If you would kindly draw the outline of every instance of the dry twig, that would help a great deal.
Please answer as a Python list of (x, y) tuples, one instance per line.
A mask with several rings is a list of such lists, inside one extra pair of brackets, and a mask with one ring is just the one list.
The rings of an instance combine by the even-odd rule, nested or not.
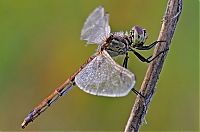
[[(165, 58), (166, 58), (167, 52), (164, 52), (166, 53), (160, 55), (157, 59), (150, 64), (147, 71), (141, 87), (140, 92), (146, 97), (144, 98), (138, 95), (136, 99), (133, 107), (128, 121), (125, 130), (127, 132), (132, 131), (137, 132), (143, 122), (144, 118), (146, 114), (153, 95), (154, 93), (156, 84), (159, 78), (159, 75), (163, 66)], [(154, 51), (154, 56), (164, 50), (169, 49), (170, 44), (173, 37), (178, 20), (182, 10), (182, 0), (168, 0), (168, 2), (166, 10), (163, 18), (162, 25), (158, 39), (159, 40), (165, 40), (167, 44), (157, 44), (157, 45)]]

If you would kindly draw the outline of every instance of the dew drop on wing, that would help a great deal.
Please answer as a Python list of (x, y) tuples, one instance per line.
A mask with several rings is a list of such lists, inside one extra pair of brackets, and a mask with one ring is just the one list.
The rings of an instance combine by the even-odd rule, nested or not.
[[(135, 84), (135, 79), (134, 74), (121, 66), (114, 61), (106, 51), (103, 51), (101, 54), (96, 57), (84, 68), (76, 75), (75, 80), (76, 83), (79, 88), (88, 93), (95, 95), (113, 97), (120, 96), (124, 96), (128, 94), (134, 86)], [(89, 75), (87, 74), (90, 73)]]

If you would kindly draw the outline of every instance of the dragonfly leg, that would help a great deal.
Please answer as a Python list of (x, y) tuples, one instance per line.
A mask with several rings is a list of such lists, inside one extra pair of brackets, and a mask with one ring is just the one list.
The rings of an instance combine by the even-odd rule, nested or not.
[(165, 41), (156, 41), (151, 44), (149, 45), (137, 45), (135, 48), (139, 50), (148, 50), (154, 47), (157, 43), (162, 42), (167, 42)]
[(170, 49), (168, 49), (162, 51), (154, 57), (152, 59), (152, 56), (151, 56), (147, 58), (144, 57), (133, 49), (131, 47), (131, 51), (143, 62), (149, 63), (153, 61), (155, 59), (161, 54), (164, 53)]
[(128, 52), (127, 52), (124, 59), (123, 63), (123, 67), (127, 69), (128, 62), (129, 56), (128, 57)]
[(133, 88), (132, 91), (137, 95), (139, 95), (144, 98), (146, 97), (144, 96), (139, 92)]

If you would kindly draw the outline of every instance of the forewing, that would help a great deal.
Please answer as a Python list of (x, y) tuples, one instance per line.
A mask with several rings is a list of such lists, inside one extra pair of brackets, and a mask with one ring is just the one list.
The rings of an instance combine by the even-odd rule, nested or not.
[(100, 19), (104, 17), (104, 8), (101, 6), (100, 6), (95, 9), (93, 11), (88, 17), (85, 22), (83, 27), (82, 31), (85, 30), (89, 30), (87, 29), (91, 28), (92, 25), (95, 25), (93, 24), (99, 21), (99, 19)]
[(130, 90), (134, 87), (135, 83), (135, 79), (134, 74), (129, 71), (116, 63), (109, 55), (106, 51), (103, 51), (102, 53), (95, 58), (84, 68), (77, 74), (75, 78), (75, 82), (79, 88), (86, 92), (91, 94), (100, 96), (117, 97), (124, 96), (128, 94)]
[(88, 44), (94, 44), (92, 43), (100, 44), (109, 36), (110, 32), (109, 19), (109, 15), (107, 14), (105, 14), (104, 9), (102, 6), (99, 6), (91, 13), (84, 24), (84, 25), (81, 32), (81, 40), (86, 40)]

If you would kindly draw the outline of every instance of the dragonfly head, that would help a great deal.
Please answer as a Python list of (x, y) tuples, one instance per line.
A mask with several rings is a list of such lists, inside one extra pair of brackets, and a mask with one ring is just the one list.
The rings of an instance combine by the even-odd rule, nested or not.
[(146, 31), (147, 30), (143, 28), (138, 26), (134, 26), (131, 30), (130, 33), (130, 39), (131, 37), (133, 44), (132, 42), (133, 47), (134, 45), (138, 45), (142, 44), (142, 46), (145, 42), (148, 36)]

